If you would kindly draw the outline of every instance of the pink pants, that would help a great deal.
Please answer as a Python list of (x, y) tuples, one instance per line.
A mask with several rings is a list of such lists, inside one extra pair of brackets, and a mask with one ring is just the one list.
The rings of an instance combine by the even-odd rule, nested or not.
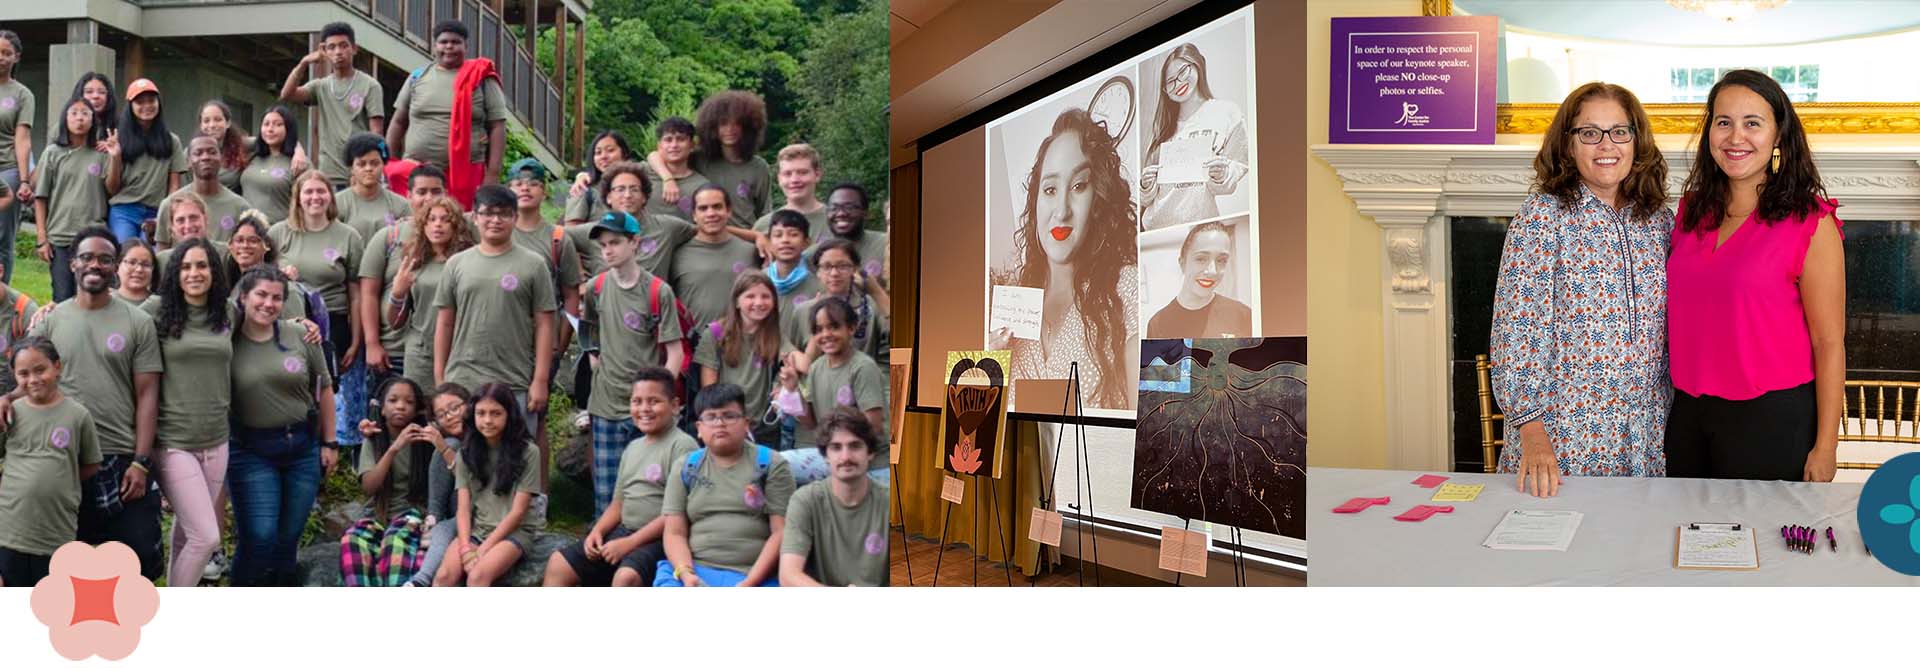
[(215, 501), (224, 483), (227, 468), (228, 445), (224, 444), (215, 447), (191, 451), (163, 448), (157, 461), (159, 482), (176, 518), (171, 535), (171, 560), (168, 572), (168, 586), (189, 587), (199, 585), (207, 562), (220, 545), (220, 522)]

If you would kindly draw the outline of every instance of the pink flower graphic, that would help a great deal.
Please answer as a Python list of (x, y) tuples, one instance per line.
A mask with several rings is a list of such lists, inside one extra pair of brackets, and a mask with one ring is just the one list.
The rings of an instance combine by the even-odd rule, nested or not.
[(126, 345), (126, 340), (125, 336), (119, 333), (110, 333), (105, 340), (105, 344), (109, 352), (118, 353), (124, 350)]
[(865, 263), (864, 270), (869, 277), (879, 277), (882, 270), (882, 263), (878, 260), (872, 260)]
[(0, 99), (0, 109), (11, 110), (16, 108), (18, 103), (15, 98), (6, 98), (4, 99)]
[(66, 427), (56, 427), (50, 434), (50, 444), (55, 448), (63, 449), (68, 446), (71, 440), (71, 431)]
[(500, 278), (499, 283), (502, 290), (509, 291), (514, 291), (519, 285), (519, 280), (516, 274), (510, 273), (506, 273)]
[(749, 483), (745, 489), (743, 500), (746, 505), (751, 509), (757, 510), (763, 507), (765, 503), (765, 496), (756, 484)]
[(658, 240), (651, 238), (643, 238), (639, 247), (641, 255), (649, 257), (653, 256), (659, 249), (660, 244)]
[(293, 374), (301, 373), (304, 369), (304, 364), (302, 359), (295, 356), (289, 356), (283, 359), (283, 369), (287, 372)]
[(337, 261), (340, 256), (338, 249), (333, 247), (328, 247), (323, 250), (323, 257), (330, 263)]
[(357, 110), (364, 104), (364, 95), (357, 93), (349, 96), (348, 103), (351, 108)]
[(742, 198), (746, 198), (750, 196), (750, 192), (748, 184), (744, 182), (737, 184), (735, 191), (736, 195)]
[(731, 265), (732, 273), (739, 274), (747, 269), (747, 264), (742, 261), (736, 261)]
[(275, 167), (270, 170), (269, 173), (272, 178), (279, 179), (284, 178), (287, 174), (287, 170), (284, 168)]
[(849, 385), (842, 385), (836, 392), (835, 397), (838, 404), (844, 406), (850, 406), (854, 404), (854, 393)]
[(866, 537), (864, 543), (864, 547), (868, 555), (876, 555), (880, 554), (886, 550), (887, 544), (886, 537), (879, 532), (870, 532)]
[(237, 222), (234, 216), (230, 215), (226, 215), (221, 218), (220, 224), (222, 229), (230, 231), (236, 227)]
[(49, 640), (57, 654), (75, 662), (96, 655), (113, 662), (129, 657), (139, 643), (142, 627), (153, 619), (160, 604), (154, 584), (140, 576), (138, 557), (125, 545), (114, 541), (97, 547), (73, 541), (58, 549), (52, 557), (50, 573), (34, 587), (30, 600), (36, 618), (49, 628)]
[(717, 319), (708, 323), (708, 334), (711, 339), (717, 340), (724, 335), (724, 323)]
[(635, 331), (640, 331), (642, 328), (642, 319), (639, 313), (632, 311), (628, 311), (623, 314), (622, 319), (623, 324), (629, 329)]
[(691, 214), (693, 208), (694, 202), (691, 196), (684, 196), (678, 201), (678, 206), (684, 213)]
[(90, 176), (98, 177), (102, 175), (102, 166), (97, 163), (87, 165), (87, 171)]
[(659, 482), (663, 476), (662, 467), (656, 463), (647, 466), (643, 474), (643, 479), (649, 482)]

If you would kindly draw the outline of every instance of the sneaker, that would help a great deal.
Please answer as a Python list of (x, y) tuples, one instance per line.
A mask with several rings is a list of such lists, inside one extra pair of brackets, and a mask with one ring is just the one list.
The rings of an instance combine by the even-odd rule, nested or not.
[(203, 571), (203, 581), (217, 581), (226, 574), (229, 566), (227, 557), (223, 551), (216, 551), (209, 560)]

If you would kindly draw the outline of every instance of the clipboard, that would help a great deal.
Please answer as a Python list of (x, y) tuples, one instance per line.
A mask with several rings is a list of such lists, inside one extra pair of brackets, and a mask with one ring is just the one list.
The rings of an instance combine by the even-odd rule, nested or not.
[[(1721, 571), (1750, 571), (1759, 569), (1757, 538), (1752, 527), (1737, 523), (1691, 523), (1676, 528), (1673, 564), (1675, 569)], [(1699, 548), (1703, 542), (1721, 538), (1733, 543), (1724, 548), (1707, 551)], [(1697, 547), (1693, 556), (1682, 554), (1691, 537)]]

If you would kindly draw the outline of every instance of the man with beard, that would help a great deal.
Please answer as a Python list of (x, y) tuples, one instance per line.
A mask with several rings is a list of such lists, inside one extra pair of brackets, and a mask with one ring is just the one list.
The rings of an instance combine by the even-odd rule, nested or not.
[[(160, 541), (161, 506), (157, 482), (150, 477), (158, 411), (159, 379), (163, 364), (157, 334), (151, 317), (137, 307), (112, 297), (112, 287), (121, 249), (114, 235), (104, 225), (85, 228), (75, 239), (72, 266), (79, 288), (75, 296), (53, 308), (28, 334), (51, 339), (62, 360), (61, 391), (87, 407), (96, 424), (102, 461), (98, 473), (84, 482), (77, 539), (94, 545), (117, 540), (131, 548), (140, 560), (142, 576), (155, 580), (162, 575), (163, 562)], [(12, 403), (22, 395), (22, 390), (0, 399), (0, 417), (11, 417)]]
[[(206, 237), (223, 245), (231, 235), (240, 214), (253, 207), (248, 201), (219, 182), (221, 162), (218, 142), (211, 137), (195, 136), (188, 143), (189, 171), (193, 181), (173, 194), (190, 192), (198, 196), (206, 206)], [(163, 250), (182, 240), (174, 238), (170, 226), (173, 197), (169, 196), (158, 209), (155, 236), (156, 245)]]
[(830, 469), (829, 485), (811, 484), (796, 491), (790, 503), (780, 551), (779, 578), (782, 586), (885, 586), (888, 575), (887, 527), (889, 489), (869, 478), (868, 469), (876, 454), (874, 443), (880, 438), (866, 417), (849, 406), (836, 410), (819, 429), (818, 447)]
[(888, 249), (887, 234), (883, 232), (866, 230), (864, 226), (870, 204), (869, 197), (864, 187), (852, 182), (843, 182), (834, 186), (829, 194), (826, 206), (830, 235), (815, 240), (817, 244), (827, 238), (840, 238), (852, 243), (863, 261), (859, 274), (869, 281), (877, 280), (882, 287), (886, 282), (883, 259)]

